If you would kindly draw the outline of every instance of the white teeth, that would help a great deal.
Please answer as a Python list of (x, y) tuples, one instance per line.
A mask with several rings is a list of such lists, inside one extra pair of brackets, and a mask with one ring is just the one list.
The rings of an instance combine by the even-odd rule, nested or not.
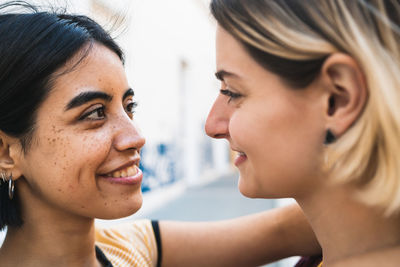
[(120, 171), (116, 171), (112, 173), (111, 176), (115, 178), (119, 178), (120, 176)]
[(129, 167), (127, 170), (127, 175), (129, 176), (133, 176), (137, 174), (137, 169), (134, 167)]
[(243, 152), (238, 152), (238, 155), (241, 156), (245, 156), (247, 155)]
[(133, 176), (137, 174), (137, 168), (133, 166), (134, 167), (129, 167), (119, 171), (115, 171), (109, 174), (107, 174), (108, 177), (119, 178), (131, 176)]

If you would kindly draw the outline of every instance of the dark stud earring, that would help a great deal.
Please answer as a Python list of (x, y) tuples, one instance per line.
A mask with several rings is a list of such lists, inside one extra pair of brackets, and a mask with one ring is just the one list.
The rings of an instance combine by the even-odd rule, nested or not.
[(336, 137), (329, 128), (326, 132), (326, 136), (324, 142), (325, 145), (327, 145), (331, 144), (336, 141)]

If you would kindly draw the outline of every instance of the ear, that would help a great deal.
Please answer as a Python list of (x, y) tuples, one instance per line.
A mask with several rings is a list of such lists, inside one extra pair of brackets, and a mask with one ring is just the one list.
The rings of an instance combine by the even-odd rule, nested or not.
[(22, 151), (18, 139), (11, 137), (0, 131), (0, 172), (6, 173), (7, 175), (12, 174), (13, 179), (15, 180), (22, 176), (22, 173), (16, 165), (18, 155), (22, 153), (12, 153), (15, 151)]
[(363, 71), (361, 69), (356, 61), (349, 55), (339, 53), (335, 53), (327, 58), (323, 65), (321, 74), (328, 90), (326, 102), (326, 111), (327, 123), (326, 128), (331, 130), (335, 136), (339, 136), (345, 133), (348, 128), (355, 122), (362, 112), (368, 98), (368, 92)]

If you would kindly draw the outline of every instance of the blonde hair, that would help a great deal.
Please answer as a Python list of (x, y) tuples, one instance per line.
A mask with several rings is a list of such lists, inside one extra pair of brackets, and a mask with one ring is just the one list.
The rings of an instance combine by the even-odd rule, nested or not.
[(304, 87), (312, 81), (319, 72), (324, 60), (333, 53), (338, 52), (346, 53), (355, 59), (365, 74), (369, 97), (363, 112), (351, 128), (334, 143), (327, 147), (328, 167), (335, 181), (358, 183), (360, 200), (370, 205), (374, 205), (384, 208), (387, 215), (400, 211), (400, 31), (399, 27), (400, 13), (400, 5), (398, 1), (384, 0), (261, 0), (254, 1), (236, 0), (213, 0), (211, 4), (212, 13), (220, 25), (242, 43), (252, 57), (267, 69), (277, 74), (286, 81), (298, 88)]

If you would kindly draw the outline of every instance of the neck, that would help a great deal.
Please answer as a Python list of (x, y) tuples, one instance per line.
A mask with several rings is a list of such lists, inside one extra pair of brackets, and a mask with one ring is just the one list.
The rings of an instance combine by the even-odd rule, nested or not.
[(94, 246), (95, 246), (94, 220), (85, 218), (71, 218), (65, 217), (62, 219), (39, 219), (37, 220), (27, 219), (21, 228), (15, 228), (11, 227), (8, 229), (6, 238), (0, 252), (2, 262), (13, 263), (5, 266), (38, 266), (37, 263), (41, 266), (99, 266), (96, 258)]
[(306, 215), (313, 229), (322, 248), (323, 252), (324, 263), (327, 264), (360, 255), (396, 246), (400, 244), (400, 231), (398, 218), (386, 218), (380, 210), (362, 204), (353, 197), (356, 190), (350, 187), (338, 186), (332, 186), (308, 196), (296, 199)]

